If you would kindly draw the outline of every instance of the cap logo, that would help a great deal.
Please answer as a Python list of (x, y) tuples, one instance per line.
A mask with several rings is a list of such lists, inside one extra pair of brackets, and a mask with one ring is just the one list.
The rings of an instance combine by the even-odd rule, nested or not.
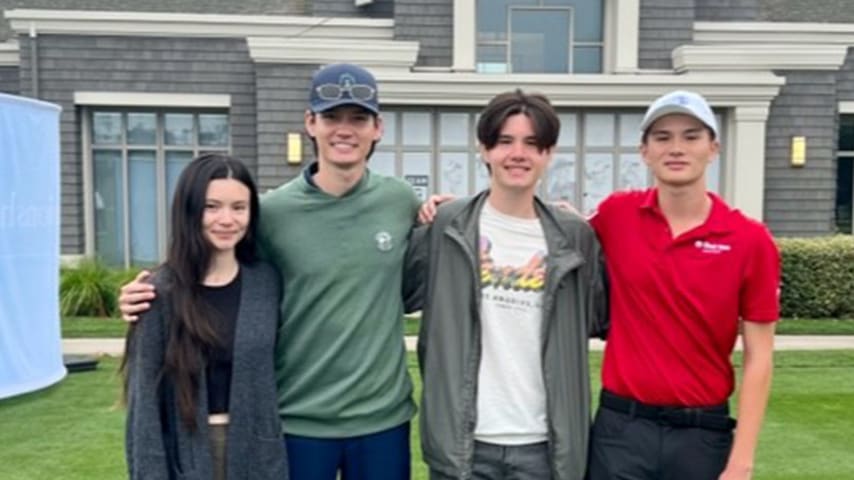
[(356, 81), (354, 77), (349, 73), (343, 73), (339, 78), (339, 85), (343, 86), (344, 87), (351, 87), (354, 83), (355, 85)]
[(682, 105), (687, 105), (689, 104), (689, 100), (686, 96), (682, 95), (679, 95), (676, 99), (679, 104)]

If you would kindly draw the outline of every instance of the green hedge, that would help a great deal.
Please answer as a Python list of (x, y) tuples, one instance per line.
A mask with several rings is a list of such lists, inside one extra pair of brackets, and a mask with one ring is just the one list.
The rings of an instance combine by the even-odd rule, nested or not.
[(777, 242), (781, 250), (782, 268), (781, 313), (783, 317), (806, 318), (835, 317), (854, 317), (854, 237), (847, 235), (836, 236), (804, 239), (796, 238), (778, 238)]

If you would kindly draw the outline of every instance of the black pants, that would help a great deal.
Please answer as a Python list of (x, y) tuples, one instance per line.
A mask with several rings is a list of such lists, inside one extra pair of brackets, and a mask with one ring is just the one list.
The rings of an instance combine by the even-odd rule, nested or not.
[(674, 426), (664, 421), (632, 415), (600, 406), (593, 425), (589, 453), (588, 480), (717, 480), (726, 465), (732, 444), (733, 437), (732, 430), (725, 430), (696, 427)]

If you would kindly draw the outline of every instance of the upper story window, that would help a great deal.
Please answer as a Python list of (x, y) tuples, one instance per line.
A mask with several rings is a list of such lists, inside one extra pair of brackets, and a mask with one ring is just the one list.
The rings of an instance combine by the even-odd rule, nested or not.
[(477, 0), (476, 9), (477, 36), (476, 43), (476, 70), (481, 73), (601, 73), (603, 69), (604, 0)]

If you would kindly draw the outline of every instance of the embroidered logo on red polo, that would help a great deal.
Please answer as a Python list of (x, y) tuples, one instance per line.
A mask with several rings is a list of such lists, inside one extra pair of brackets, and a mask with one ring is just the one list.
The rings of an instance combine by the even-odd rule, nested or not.
[(703, 253), (712, 254), (719, 254), (731, 251), (732, 247), (726, 244), (709, 242), (707, 241), (697, 240), (694, 245), (698, 249)]

